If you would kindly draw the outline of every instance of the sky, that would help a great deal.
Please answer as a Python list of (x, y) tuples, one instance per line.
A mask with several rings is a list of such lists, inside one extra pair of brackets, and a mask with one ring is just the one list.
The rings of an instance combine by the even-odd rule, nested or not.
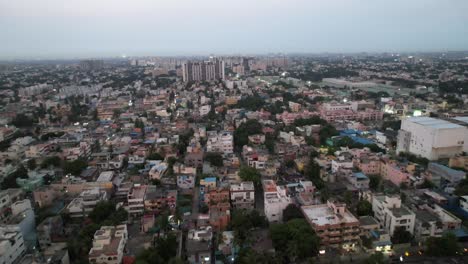
[(0, 59), (31, 58), (60, 58), (134, 56), (156, 56), (226, 54), (304, 53), (393, 52), (446, 51), (468, 50), (468, 0), (234, 0), (23, 0), (0, 0)]

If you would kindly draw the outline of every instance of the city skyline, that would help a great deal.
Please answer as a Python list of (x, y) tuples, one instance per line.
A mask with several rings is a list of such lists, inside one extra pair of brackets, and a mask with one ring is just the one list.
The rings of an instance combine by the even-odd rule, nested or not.
[(173, 1), (169, 3), (158, 1), (98, 1), (68, 1), (66, 7), (61, 1), (51, 0), (37, 2), (28, 0), (14, 1), (0, 0), (0, 34), (4, 36), (0, 51), (0, 59), (52, 59), (71, 58), (163, 55), (167, 56), (182, 55), (291, 53), (313, 53), (404, 52), (459, 51), (468, 48), (468, 2), (459, 0), (447, 1), (434, 0), (424, 1), (368, 1), (310, 1), (298, 0), (287, 3), (283, 1), (238, 1), (234, 4), (229, 5), (220, 1)]

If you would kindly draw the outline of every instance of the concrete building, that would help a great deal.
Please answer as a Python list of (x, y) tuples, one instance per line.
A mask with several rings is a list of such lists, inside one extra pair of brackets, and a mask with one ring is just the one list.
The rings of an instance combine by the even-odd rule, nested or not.
[(128, 238), (127, 225), (120, 225), (116, 226), (102, 226), (101, 229), (97, 230), (94, 235), (92, 248), (90, 249), (89, 256), (89, 262), (99, 264), (121, 264), (124, 253), (125, 246)]
[(253, 182), (248, 182), (234, 183), (230, 185), (230, 197), (231, 203), (233, 208), (240, 209), (254, 209), (255, 203), (255, 191)]
[(229, 154), (233, 153), (234, 144), (233, 141), (233, 135), (231, 132), (225, 131), (219, 133), (215, 131), (208, 131), (207, 133), (208, 139), (206, 144), (207, 152), (216, 152), (224, 154)]
[(60, 215), (49, 217), (41, 222), (36, 228), (37, 232), (37, 236), (40, 248), (43, 250), (49, 247), (54, 243), (65, 242), (66, 240), (65, 232), (62, 219)]
[(80, 62), (80, 67), (82, 70), (89, 71), (101, 69), (104, 67), (104, 61), (102, 60), (83, 60), (81, 61)]
[(22, 233), (19, 227), (9, 226), (0, 226), (0, 263), (5, 264), (10, 264), (15, 263), (26, 253), (26, 249)]
[(393, 235), (395, 229), (399, 227), (403, 228), (412, 234), (414, 233), (415, 218), (415, 214), (408, 208), (402, 204), (400, 197), (396, 195), (392, 196), (382, 195), (374, 195), (372, 198), (372, 209), (374, 213), (374, 216), (379, 223), (381, 228), (383, 228), (387, 231), (392, 235)]
[(325, 246), (341, 247), (346, 248), (353, 248), (358, 242), (360, 233), (359, 220), (347, 209), (345, 204), (332, 201), (327, 201), (327, 203), (325, 204), (302, 206), (301, 209), (306, 219), (317, 234), (321, 240), (321, 244)]
[(283, 217), (283, 211), (288, 205), (292, 203), (292, 200), (287, 194), (286, 188), (283, 186), (277, 186), (273, 180), (265, 180), (262, 182), (264, 193), (264, 207), (265, 215), (270, 222), (281, 222)]
[(83, 217), (88, 215), (96, 206), (99, 202), (108, 200), (107, 192), (103, 190), (98, 187), (94, 187), (96, 188), (89, 189), (82, 192), (78, 198), (73, 199), (70, 203), (66, 208), (68, 210), (70, 217), (74, 218), (77, 217)]
[(146, 185), (135, 184), (129, 193), (127, 197), (127, 201), (128, 205), (127, 210), (129, 214), (134, 215), (142, 215), (144, 212), (145, 203), (144, 205), (146, 191), (148, 186)]
[(411, 117), (403, 120), (398, 134), (397, 147), (397, 153), (402, 152), (408, 152), (432, 160), (437, 160), (443, 158), (449, 158), (461, 153), (463, 150), (465, 137), (468, 132), (466, 127), (443, 120), (427, 117)]
[(183, 82), (200, 81), (224, 80), (225, 76), (225, 65), (224, 61), (218, 60), (201, 62), (196, 62), (188, 61), (182, 65), (183, 77)]
[(190, 264), (205, 264), (211, 263), (211, 254), (213, 233), (210, 226), (209, 227), (201, 228), (196, 230), (194, 229), (189, 230), (187, 237), (186, 246), (187, 259)]
[(464, 171), (458, 170), (453, 169), (437, 163), (432, 162), (428, 164), (427, 172), (431, 174), (431, 181), (438, 186), (444, 186), (447, 184), (454, 186), (456, 185), (465, 178), (466, 174)]

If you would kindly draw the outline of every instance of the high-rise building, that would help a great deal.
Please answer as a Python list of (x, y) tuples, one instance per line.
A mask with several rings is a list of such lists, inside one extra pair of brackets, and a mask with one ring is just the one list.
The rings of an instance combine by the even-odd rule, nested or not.
[(100, 69), (104, 67), (104, 61), (102, 60), (83, 60), (81, 61), (80, 62), (80, 68), (86, 71), (96, 70)]
[(183, 71), (183, 78), (184, 82), (197, 81), (208, 81), (220, 79), (223, 80), (225, 75), (225, 69), (224, 71), (225, 66), (224, 61), (218, 60), (212, 60), (214, 61), (196, 62), (189, 61), (184, 63), (182, 67)]

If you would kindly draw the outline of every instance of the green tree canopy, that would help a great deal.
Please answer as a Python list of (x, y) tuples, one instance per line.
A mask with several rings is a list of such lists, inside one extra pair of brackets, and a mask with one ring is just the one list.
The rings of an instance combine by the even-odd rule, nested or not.
[(304, 260), (310, 257), (317, 256), (320, 243), (320, 239), (315, 233), (306, 220), (302, 219), (294, 219), (284, 224), (275, 224), (270, 227), (270, 235), (275, 248), (279, 255), (290, 262), (294, 262)]
[(259, 185), (261, 180), (261, 174), (255, 168), (246, 166), (242, 166), (240, 169), (239, 173), (239, 177), (244, 181), (252, 181), (254, 184)]
[(457, 242), (456, 236), (451, 233), (447, 233), (449, 234), (446, 234), (441, 237), (431, 237), (427, 239), (426, 244), (426, 253), (432, 256), (454, 256), (459, 252), (462, 250)]
[(391, 238), (392, 243), (397, 244), (407, 243), (411, 242), (412, 238), (412, 234), (404, 228), (402, 227), (399, 227), (395, 228), (393, 235)]
[(221, 167), (223, 166), (223, 158), (221, 154), (219, 153), (209, 152), (205, 154), (204, 160), (208, 161), (212, 166)]
[(356, 212), (358, 216), (372, 216), (373, 214), (372, 208), (372, 204), (366, 200), (363, 200), (359, 201), (356, 208)]
[(293, 219), (304, 218), (302, 212), (298, 206), (294, 204), (289, 204), (283, 211), (283, 222), (288, 222), (288, 221)]

